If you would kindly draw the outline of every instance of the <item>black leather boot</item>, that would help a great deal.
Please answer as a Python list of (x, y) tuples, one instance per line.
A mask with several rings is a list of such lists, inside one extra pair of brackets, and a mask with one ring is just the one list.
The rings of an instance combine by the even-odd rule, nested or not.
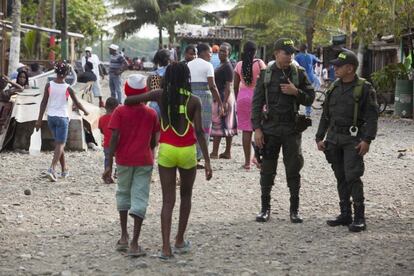
[(298, 212), (299, 204), (299, 196), (291, 196), (290, 199), (290, 221), (293, 223), (302, 223), (303, 221), (303, 220), (299, 214)]
[(354, 205), (354, 218), (353, 222), (349, 225), (349, 231), (354, 232), (359, 232), (364, 231), (366, 230), (365, 215), (365, 208), (364, 203), (360, 202), (355, 202)]
[(340, 215), (333, 219), (326, 220), (328, 225), (333, 227), (342, 225), (344, 226), (348, 225), (352, 223), (352, 215), (351, 204), (349, 201), (345, 202), (346, 201), (340, 201), (339, 206), (340, 204)]
[(259, 222), (267, 222), (270, 218), (270, 208), (268, 209), (262, 209), (260, 213), (256, 216), (256, 221)]
[(261, 197), (261, 201), (262, 205), (261, 210), (256, 217), (256, 221), (259, 222), (267, 222), (270, 218), (270, 202), (271, 198), (270, 194), (271, 190), (271, 186), (269, 187), (263, 187), (262, 185), (261, 189), (261, 193), (262, 193)]

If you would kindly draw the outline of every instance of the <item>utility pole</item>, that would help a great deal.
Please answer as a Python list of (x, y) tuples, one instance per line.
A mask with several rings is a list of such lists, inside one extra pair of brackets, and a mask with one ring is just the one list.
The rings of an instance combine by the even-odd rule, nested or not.
[(100, 38), (100, 60), (103, 61), (103, 34), (101, 31)]
[[(56, 27), (56, 1), (54, 0), (52, 0), (52, 29), (55, 29)], [(56, 45), (55, 40), (55, 34), (53, 33), (50, 34), (49, 44), (51, 48), (52, 48)], [(55, 62), (55, 51), (54, 49), (51, 49), (49, 53), (49, 60), (53, 62), (54, 60)]]
[(68, 56), (68, 46), (67, 27), (68, 23), (67, 14), (67, 0), (61, 0), (61, 11), (62, 21), (61, 40), (61, 54), (62, 60), (67, 60)]
[[(4, 26), (2, 22), (2, 34), (1, 43), (0, 48), (1, 46), (0, 53), (1, 57), (0, 64), (0, 73), (7, 74), (6, 69), (6, 39), (7, 35), (5, 26)], [(7, 1), (5, 0), (1, 0), (0, 18), (1, 20), (5, 20), (7, 15)]]

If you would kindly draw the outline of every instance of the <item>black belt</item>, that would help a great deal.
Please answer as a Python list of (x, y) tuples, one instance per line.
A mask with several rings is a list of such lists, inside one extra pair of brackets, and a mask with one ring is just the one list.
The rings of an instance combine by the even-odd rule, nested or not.
[(332, 126), (331, 125), (330, 130), (338, 134), (351, 135), (350, 131), (350, 127), (352, 126)]
[(295, 116), (290, 114), (269, 114), (270, 120), (282, 123), (294, 122), (295, 120)]

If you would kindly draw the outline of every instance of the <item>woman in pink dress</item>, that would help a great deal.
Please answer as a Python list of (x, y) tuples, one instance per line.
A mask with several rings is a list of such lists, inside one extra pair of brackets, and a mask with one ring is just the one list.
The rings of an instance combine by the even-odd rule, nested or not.
[(260, 59), (255, 58), (257, 47), (255, 43), (251, 41), (247, 41), (243, 48), (242, 61), (238, 62), (235, 68), (234, 83), (234, 90), (237, 101), (237, 109), (238, 129), (242, 131), (242, 141), (245, 159), (245, 162), (243, 166), (244, 169), (249, 170), (251, 165), (251, 151), (252, 131), (253, 131), (251, 123), (251, 108), (253, 95), (256, 82), (260, 74), (260, 70), (266, 68), (265, 63)]

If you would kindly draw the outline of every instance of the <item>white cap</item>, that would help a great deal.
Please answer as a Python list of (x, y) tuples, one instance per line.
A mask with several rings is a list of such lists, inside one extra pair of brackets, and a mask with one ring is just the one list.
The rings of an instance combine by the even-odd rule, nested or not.
[(117, 51), (119, 48), (119, 46), (115, 44), (111, 44), (109, 47), (109, 49), (111, 49)]
[(25, 64), (21, 63), (19, 63), (17, 67), (17, 69), (24, 67), (25, 67)]
[(86, 47), (85, 49), (85, 53), (87, 51), (92, 52), (92, 48), (90, 47)]

